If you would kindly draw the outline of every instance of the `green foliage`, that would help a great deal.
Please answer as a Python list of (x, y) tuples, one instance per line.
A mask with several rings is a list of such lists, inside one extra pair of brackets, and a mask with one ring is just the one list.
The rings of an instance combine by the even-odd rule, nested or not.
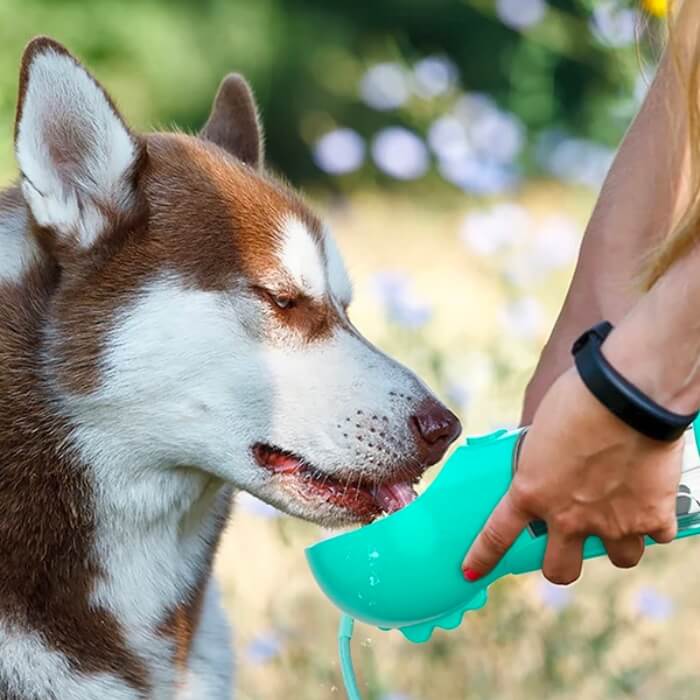
[[(457, 65), (461, 81), (455, 89), (482, 92), (492, 95), (502, 108), (517, 113), (531, 133), (554, 127), (614, 146), (630, 115), (616, 107), (621, 96), (630, 95), (638, 67), (634, 46), (614, 51), (599, 42), (589, 29), (589, 2), (582, 0), (553, 1), (545, 19), (530, 30), (514, 31), (497, 18), (492, 0), (390, 0), (379, 2), (348, 0), (85, 0), (0, 0), (0, 170), (6, 173), (12, 168), (11, 140), (18, 62), (22, 47), (32, 36), (43, 33), (56, 37), (82, 58), (115, 95), (130, 121), (140, 128), (175, 125), (194, 131), (203, 123), (218, 82), (227, 71), (238, 70), (249, 76), (262, 106), (270, 162), (296, 182), (313, 182), (325, 177), (312, 161), (309, 145), (334, 126), (351, 126), (367, 139), (386, 124), (403, 124), (423, 134), (431, 120), (445, 110), (445, 98), (427, 100), (414, 96), (398, 109), (380, 113), (361, 102), (357, 85), (368, 65), (389, 60), (408, 66), (426, 55), (444, 55)], [(346, 184), (362, 184), (375, 173), (367, 166)]]

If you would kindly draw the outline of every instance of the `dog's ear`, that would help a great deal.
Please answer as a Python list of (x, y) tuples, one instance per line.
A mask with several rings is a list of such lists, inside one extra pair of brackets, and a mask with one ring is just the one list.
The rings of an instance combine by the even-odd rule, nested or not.
[(208, 121), (200, 132), (201, 137), (216, 144), (244, 162), (255, 168), (261, 168), (263, 159), (263, 136), (256, 103), (250, 87), (245, 79), (237, 74), (230, 74), (223, 79), (217, 92)]
[(22, 192), (38, 225), (53, 230), (61, 242), (88, 250), (116, 217), (126, 216), (134, 202), (134, 179), (136, 167), (141, 159), (142, 147), (128, 128), (104, 89), (63, 46), (49, 38), (39, 37), (29, 43), (22, 57), (15, 132), (15, 152), (22, 178)]

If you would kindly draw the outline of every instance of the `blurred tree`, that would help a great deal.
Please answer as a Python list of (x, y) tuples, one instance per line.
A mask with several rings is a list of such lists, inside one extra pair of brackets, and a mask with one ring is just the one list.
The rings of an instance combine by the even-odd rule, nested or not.
[[(82, 58), (115, 95), (129, 118), (140, 128), (176, 125), (194, 131), (204, 122), (217, 83), (227, 71), (238, 70), (249, 76), (261, 104), (271, 164), (297, 182), (333, 181), (313, 162), (312, 146), (323, 134), (338, 127), (350, 127), (368, 140), (387, 125), (404, 126), (424, 136), (432, 122), (453, 107), (462, 91), (490, 95), (502, 111), (515, 115), (530, 136), (551, 130), (614, 146), (626, 125), (630, 111), (619, 108), (620, 99), (632, 96), (639, 69), (633, 41), (617, 41), (609, 32), (625, 30), (612, 1), (600, 0), (599, 6), (610, 6), (612, 20), (600, 31), (591, 0), (433, 0), (428, 6), (423, 0), (333, 0), (94, 0), (0, 0), (0, 169), (8, 172), (11, 165), (11, 136), (18, 61), (24, 42), (40, 32), (54, 36)], [(368, 68), (384, 62), (403, 71), (408, 93), (391, 108), (379, 109), (362, 100), (359, 87)], [(427, 56), (444, 57), (456, 71), (449, 89), (430, 96), (415, 90), (414, 64)], [(376, 173), (369, 165), (339, 182), (351, 187)], [(538, 167), (532, 149), (525, 150), (519, 164), (529, 169)]]

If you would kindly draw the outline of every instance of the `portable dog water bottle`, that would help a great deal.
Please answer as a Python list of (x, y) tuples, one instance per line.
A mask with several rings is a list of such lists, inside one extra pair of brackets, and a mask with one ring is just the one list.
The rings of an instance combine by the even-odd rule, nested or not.
[[(425, 492), (404, 509), (364, 527), (323, 541), (308, 548), (306, 554), (313, 574), (322, 590), (346, 616), (340, 634), (341, 640), (350, 638), (351, 617), (385, 630), (398, 629), (412, 642), (427, 642), (435, 628), (452, 629), (459, 625), (465, 612), (480, 608), (486, 603), (488, 586), (495, 580), (509, 574), (519, 574), (541, 569), (547, 542), (547, 533), (543, 523), (533, 523), (523, 531), (492, 573), (472, 584), (464, 580), (460, 566), (465, 553), (510, 484), (522, 431), (500, 430), (488, 435), (468, 438), (454, 453)], [(700, 462), (697, 458), (700, 424), (696, 421), (693, 441), (689, 431), (687, 447), (692, 447), (695, 457), (686, 464), (677, 500), (679, 527), (677, 540), (700, 533)], [(584, 546), (584, 558), (605, 555), (604, 545), (597, 537), (589, 537)], [(352, 673), (346, 647), (343, 670)], [(351, 699), (360, 696), (349, 691)]]

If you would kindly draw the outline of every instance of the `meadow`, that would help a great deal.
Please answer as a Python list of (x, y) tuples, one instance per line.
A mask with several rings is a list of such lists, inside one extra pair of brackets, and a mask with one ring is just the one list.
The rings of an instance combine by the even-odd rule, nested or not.
[[(350, 311), (354, 321), (374, 341), (416, 370), (460, 413), (467, 435), (517, 423), (522, 392), (563, 298), (592, 199), (590, 193), (547, 183), (529, 185), (516, 200), (469, 203), (461, 198), (422, 198), (368, 193), (324, 207), (348, 261), (357, 294)], [(460, 628), (451, 632), (438, 631), (426, 645), (412, 645), (396, 632), (387, 633), (358, 625), (353, 650), (367, 700), (527, 700), (534, 698), (585, 700), (622, 698), (696, 700), (700, 683), (700, 631), (692, 622), (700, 613), (698, 543), (690, 541), (650, 549), (641, 568), (623, 572), (600, 560), (587, 563), (582, 580), (570, 588), (555, 587), (536, 574), (502, 581), (494, 587), (487, 608), (467, 615)], [(304, 560), (303, 548), (326, 534), (320, 528), (289, 518), (243, 494), (239, 499), (216, 565), (235, 635), (238, 660), (238, 697), (244, 700), (330, 700), (344, 697), (338, 669), (335, 638), (338, 614), (315, 586)]]
[[(135, 129), (178, 127), (193, 133), (204, 123), (218, 82), (231, 69), (245, 73), (255, 89), (265, 126), (268, 164), (306, 189), (333, 227), (357, 290), (350, 316), (370, 339), (417, 371), (462, 417), (467, 435), (517, 424), (523, 391), (564, 297), (586, 221), (617, 144), (642, 101), (658, 55), (666, 0), (387, 0), (137, 0), (0, 0), (0, 177), (4, 183), (16, 176), (11, 144), (21, 47), (35, 34), (48, 33), (72, 48), (106, 85)], [(429, 643), (415, 647), (398, 634), (357, 627), (354, 648), (365, 700), (659, 700), (696, 700), (700, 695), (700, 597), (694, 593), (700, 570), (699, 543), (688, 541), (650, 550), (640, 568), (622, 573), (603, 561), (588, 562), (582, 580), (570, 588), (554, 587), (536, 574), (499, 583), (485, 609), (468, 615), (459, 630), (436, 633)], [(336, 652), (337, 613), (316, 588), (304, 560), (304, 547), (327, 534), (241, 493), (215, 566), (235, 634), (238, 700), (332, 700), (343, 697)]]

